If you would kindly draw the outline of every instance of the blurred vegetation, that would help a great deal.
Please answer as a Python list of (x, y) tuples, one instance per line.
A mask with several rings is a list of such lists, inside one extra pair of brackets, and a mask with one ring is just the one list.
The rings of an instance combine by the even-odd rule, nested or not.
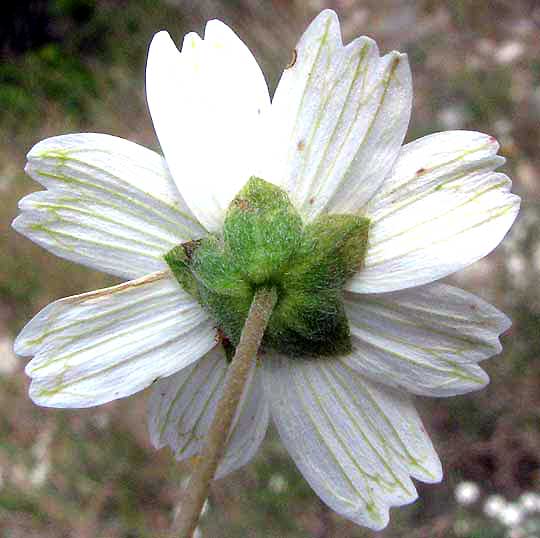
[(201, 31), (206, 19), (219, 17), (232, 26), (255, 52), (273, 89), (302, 29), (322, 7), (333, 7), (341, 16), (345, 41), (365, 32), (377, 40), (382, 51), (395, 48), (409, 52), (415, 84), (415, 101), (409, 139), (443, 129), (473, 129), (491, 133), (501, 140), (508, 171), (524, 201), (520, 219), (503, 245), (485, 260), (456, 276), (457, 283), (493, 302), (512, 317), (514, 326), (504, 340), (505, 353), (486, 364), (493, 382), (483, 392), (446, 400), (418, 401), (445, 468), (446, 480), (440, 485), (418, 484), (420, 498), (414, 505), (393, 510), (390, 527), (379, 534), (359, 528), (332, 513), (315, 497), (272, 432), (254, 462), (214, 486), (207, 513), (202, 522), (203, 537), (323, 537), (508, 538), (516, 530), (482, 514), (482, 499), (465, 511), (454, 499), (453, 488), (464, 479), (481, 485), (482, 497), (496, 492), (516, 500), (523, 491), (540, 491), (540, 86), (540, 6), (533, 0), (498, 0), (493, 2), (381, 0), (290, 1), (80, 0), (6, 0), (0, 21), (0, 225), (0, 330), (2, 359), (0, 363), (0, 536), (10, 537), (143, 538), (165, 533), (178, 501), (179, 487), (190, 466), (173, 463), (170, 453), (152, 451), (145, 427), (145, 399), (142, 395), (95, 409), (66, 411), (38, 408), (29, 401), (22, 363), (11, 355), (11, 338), (40, 307), (59, 297), (110, 285), (115, 280), (54, 257), (9, 229), (19, 198), (38, 187), (22, 174), (25, 153), (39, 139), (67, 132), (89, 131), (106, 132), (157, 148), (144, 98), (144, 64), (148, 44), (153, 33), (166, 27), (178, 43), (186, 31)]

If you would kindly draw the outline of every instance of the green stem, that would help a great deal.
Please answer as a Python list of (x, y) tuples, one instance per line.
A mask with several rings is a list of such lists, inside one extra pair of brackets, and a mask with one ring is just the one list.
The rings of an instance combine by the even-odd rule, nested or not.
[(254, 362), (270, 317), (277, 300), (277, 294), (275, 289), (266, 289), (262, 288), (255, 293), (234, 357), (228, 369), (224, 389), (211, 425), (207, 435), (205, 445), (200, 455), (199, 462), (194, 470), (186, 491), (186, 496), (177, 519), (173, 526), (172, 536), (178, 536), (182, 538), (191, 538), (197, 526), (201, 511), (208, 494), (211, 482), (227, 445), (227, 437), (250, 372)]

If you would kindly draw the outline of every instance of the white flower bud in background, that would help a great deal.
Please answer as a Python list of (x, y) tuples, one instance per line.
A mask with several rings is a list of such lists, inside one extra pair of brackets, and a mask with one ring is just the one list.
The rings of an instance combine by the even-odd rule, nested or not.
[(519, 503), (525, 512), (540, 512), (540, 495), (534, 492), (526, 492), (521, 495), (519, 499)]
[(8, 375), (16, 371), (19, 364), (19, 362), (16, 356), (13, 352), (13, 343), (12, 339), (7, 336), (2, 336), (0, 339), (0, 375)]
[(42, 459), (44, 460), (39, 461), (37, 465), (31, 470), (29, 476), (29, 480), (32, 486), (36, 488), (42, 487), (46, 482), (50, 472), (51, 467), (50, 462), (46, 459)]
[(469, 481), (465, 481), (460, 483), (459, 483), (455, 489), (454, 494), (457, 502), (462, 505), (467, 506), (475, 503), (479, 499), (480, 493), (480, 489), (476, 483)]
[(500, 495), (492, 495), (487, 498), (483, 508), (484, 514), (489, 517), (493, 518), (497, 518), (502, 511), (506, 508), (507, 503), (505, 499)]
[(462, 129), (464, 126), (468, 118), (467, 113), (463, 106), (456, 105), (452, 106), (449, 106), (440, 110), (440, 111), (437, 115), (437, 119), (445, 129)]
[(499, 521), (504, 525), (508, 527), (514, 527), (518, 525), (522, 522), (523, 518), (523, 512), (521, 508), (518, 504), (514, 503), (508, 503), (500, 512), (498, 516)]
[(272, 492), (277, 494), (282, 493), (288, 489), (288, 484), (286, 479), (283, 475), (279, 474), (275, 474), (270, 477), (268, 484), (268, 487)]
[(52, 441), (53, 434), (52, 430), (48, 429), (43, 431), (38, 434), (37, 439), (31, 450), (34, 457), (39, 462), (47, 458), (49, 450), (50, 445)]
[(496, 61), (501, 64), (507, 65), (512, 63), (516, 61), (523, 53), (525, 49), (524, 45), (517, 41), (506, 41), (496, 50), (495, 57)]

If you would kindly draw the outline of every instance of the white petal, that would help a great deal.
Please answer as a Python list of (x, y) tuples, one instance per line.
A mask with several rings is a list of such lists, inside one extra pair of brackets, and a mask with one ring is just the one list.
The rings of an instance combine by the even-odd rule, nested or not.
[(164, 272), (151, 275), (110, 288), (62, 299), (50, 304), (38, 313), (22, 330), (15, 342), (15, 352), (21, 355), (35, 355), (26, 368), (26, 372), (32, 379), (30, 395), (36, 404), (53, 407), (89, 407), (130, 395), (150, 385), (156, 378), (168, 376), (187, 366), (202, 356), (215, 345), (215, 329), (205, 312), (179, 285), (169, 274)]
[(498, 337), (510, 327), (510, 321), (503, 313), (474, 295), (452, 286), (436, 283), (408, 290), (382, 294), (356, 295), (351, 293), (344, 302), (350, 325), (354, 352), (341, 360), (359, 372), (379, 382), (395, 387), (399, 387), (416, 394), (434, 396), (451, 396), (480, 389), (488, 383), (489, 377), (476, 363), (499, 353), (502, 349)]
[(167, 32), (157, 33), (150, 46), (146, 75), (147, 99), (155, 129), (172, 174), (188, 204), (199, 219), (210, 231), (220, 229), (228, 204), (254, 172), (255, 153), (259, 145), (260, 118), (270, 102), (268, 91), (262, 72), (249, 50), (230, 28), (215, 19), (207, 23), (204, 40), (194, 33), (187, 34), (180, 53)]
[(505, 161), (496, 155), (499, 146), (493, 138), (479, 133), (462, 131), (451, 131), (427, 136), (403, 147), (390, 176), (370, 202), (364, 213), (372, 220), (365, 266), (349, 283), (349, 290), (359, 293), (387, 292), (428, 283), (461, 269), (488, 254), (503, 238), (518, 213), (520, 199), (510, 192), (511, 182), (505, 175), (492, 172)]
[(273, 100), (268, 131), (270, 135), (268, 160), (262, 168), (260, 176), (286, 188), (305, 217), (311, 219), (321, 212), (350, 213), (358, 211), (370, 198), (385, 178), (397, 156), (409, 122), (412, 97), (411, 74), (406, 56), (393, 52), (381, 58), (375, 42), (367, 37), (362, 37), (343, 47), (337, 15), (333, 11), (327, 10), (321, 13), (309, 27), (301, 39), (295, 51), (295, 63), (284, 71)]
[(55, 137), (42, 141), (32, 148), (28, 155), (27, 174), (50, 190), (33, 193), (22, 199), (19, 205), (22, 212), (13, 223), (15, 229), (35, 242), (59, 256), (120, 277), (133, 278), (167, 268), (162, 255), (179, 243), (204, 236), (206, 232), (193, 216), (178, 192), (162, 157), (150, 150), (122, 139), (103, 134), (75, 134)]
[(439, 481), (442, 476), (440, 462), (407, 394), (368, 381), (338, 360), (294, 360), (276, 357), (265, 361), (264, 383), (270, 402), (272, 415), (282, 440), (303, 475), (323, 501), (334, 510), (358, 524), (378, 530), (386, 526), (388, 519), (388, 507), (411, 503), (417, 495), (409, 475), (431, 482)]
[[(182, 460), (200, 452), (217, 407), (217, 403), (221, 397), (228, 365), (223, 351), (220, 347), (216, 347), (204, 357), (189, 367), (168, 378), (158, 380), (154, 385), (149, 404), (149, 427), (152, 443), (157, 449), (168, 446), (173, 450), (177, 459)], [(246, 464), (256, 453), (266, 433), (269, 417), (269, 408), (263, 392), (260, 372), (257, 368), (253, 368), (237, 413), (232, 425), (228, 443), (223, 459), (218, 468), (216, 477), (220, 478)]]

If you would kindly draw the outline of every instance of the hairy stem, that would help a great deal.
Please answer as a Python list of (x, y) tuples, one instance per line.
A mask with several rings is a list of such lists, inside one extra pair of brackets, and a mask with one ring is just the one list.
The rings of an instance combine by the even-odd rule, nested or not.
[(227, 437), (247, 380), (273, 309), (277, 300), (277, 295), (275, 289), (266, 289), (262, 288), (255, 293), (234, 357), (228, 369), (223, 393), (217, 407), (216, 413), (207, 435), (205, 444), (200, 455), (200, 459), (194, 470), (186, 491), (186, 496), (176, 521), (173, 526), (172, 536), (178, 536), (182, 538), (191, 538), (195, 530), (214, 475), (227, 445)]

